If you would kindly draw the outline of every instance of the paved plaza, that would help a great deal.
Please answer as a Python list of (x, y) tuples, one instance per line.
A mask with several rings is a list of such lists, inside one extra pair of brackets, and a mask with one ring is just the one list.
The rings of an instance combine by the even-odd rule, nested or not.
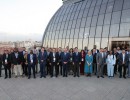
[(115, 78), (111, 79), (107, 78), (109, 77), (101, 78), (97, 79), (96, 76), (88, 77), (82, 76), (74, 78), (73, 76), (70, 76), (66, 78), (64, 78), (61, 76), (60, 76), (57, 78), (50, 78), (48, 75), (46, 79), (44, 78), (40, 79), (38, 75), (36, 79), (31, 78), (29, 81), (26, 77), (22, 78), (18, 78), (4, 79), (4, 77), (1, 77), (0, 80), (0, 100), (130, 100), (130, 79), (120, 79), (116, 76)]

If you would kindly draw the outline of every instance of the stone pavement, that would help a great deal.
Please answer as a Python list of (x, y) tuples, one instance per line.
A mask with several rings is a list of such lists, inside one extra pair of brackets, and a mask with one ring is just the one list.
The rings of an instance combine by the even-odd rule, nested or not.
[(104, 79), (102, 78), (97, 79), (96, 76), (89, 77), (81, 76), (79, 79), (78, 77), (74, 78), (73, 76), (69, 76), (68, 78), (64, 78), (60, 76), (57, 78), (50, 78), (48, 75), (46, 79), (42, 78), (41, 80), (38, 75), (36, 79), (31, 78), (29, 81), (26, 77), (24, 78), (20, 78), (14, 79), (16, 78), (8, 79), (4, 79), (4, 77), (0, 78), (0, 100), (130, 100), (130, 79), (119, 79), (116, 75), (116, 78), (110, 79), (106, 77)]

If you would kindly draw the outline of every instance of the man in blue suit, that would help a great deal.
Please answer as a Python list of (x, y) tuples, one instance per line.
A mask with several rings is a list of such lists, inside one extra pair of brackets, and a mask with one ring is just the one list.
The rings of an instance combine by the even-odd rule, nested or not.
[(78, 78), (79, 76), (79, 70), (81, 59), (81, 55), (78, 51), (78, 49), (79, 48), (75, 47), (75, 52), (73, 54), (73, 59), (74, 71), (74, 77), (76, 77), (76, 74)]
[(61, 59), (62, 59), (63, 69), (63, 77), (67, 77), (68, 73), (67, 70), (68, 72), (68, 63), (70, 58), (70, 54), (68, 53), (66, 48), (65, 47), (64, 51), (61, 56), (62, 56)]
[(128, 54), (126, 54), (125, 50), (122, 50), (122, 53), (119, 54), (119, 71), (120, 75), (119, 78), (122, 78), (122, 67), (123, 69), (123, 76), (126, 80), (126, 68), (128, 68), (128, 64), (129, 60)]
[(30, 54), (28, 54), (27, 58), (28, 66), (28, 70), (29, 74), (28, 75), (28, 79), (30, 79), (31, 73), (31, 67), (33, 71), (33, 73), (34, 78), (36, 78), (35, 74), (35, 70), (36, 58), (36, 54), (33, 54), (33, 49), (32, 51), (31, 49)]
[(46, 73), (45, 69), (47, 57), (47, 52), (46, 52), (44, 47), (42, 47), (40, 54), (39, 52), (39, 56), (40, 70), (41, 74), (40, 78), (44, 77), (45, 79), (46, 77)]

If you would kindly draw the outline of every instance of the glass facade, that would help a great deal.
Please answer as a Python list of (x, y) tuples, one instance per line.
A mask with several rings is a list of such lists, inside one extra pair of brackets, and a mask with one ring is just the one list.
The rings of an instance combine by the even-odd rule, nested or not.
[(109, 46), (110, 42), (111, 42), (112, 38), (121, 38), (125, 40), (125, 38), (130, 38), (130, 0), (82, 0), (78, 1), (74, 0), (69, 0), (64, 3), (63, 4), (54, 15), (48, 24), (43, 36), (43, 46), (48, 47), (56, 47), (56, 48), (60, 47), (65, 48), (66, 46), (73, 47), (78, 47), (79, 49), (83, 49), (85, 45), (86, 46), (90, 49), (92, 49), (95, 44), (97, 48), (103, 48)]

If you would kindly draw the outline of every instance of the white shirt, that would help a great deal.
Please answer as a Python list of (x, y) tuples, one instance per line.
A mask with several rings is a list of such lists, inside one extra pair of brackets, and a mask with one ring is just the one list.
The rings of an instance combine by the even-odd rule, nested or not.
[(123, 54), (123, 64), (125, 60), (125, 54)]

